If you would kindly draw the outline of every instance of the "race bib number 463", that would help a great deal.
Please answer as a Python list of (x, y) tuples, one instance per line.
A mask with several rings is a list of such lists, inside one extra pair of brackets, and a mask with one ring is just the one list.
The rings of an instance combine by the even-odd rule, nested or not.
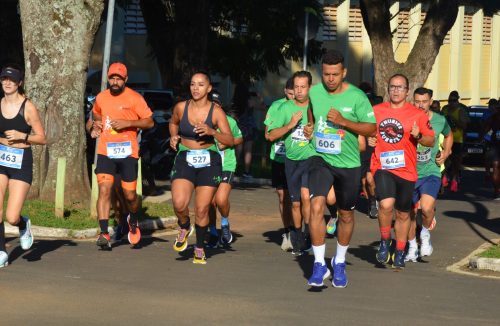
[(195, 168), (200, 168), (210, 166), (211, 161), (210, 160), (210, 154), (208, 150), (191, 150), (187, 152), (187, 154), (186, 158), (188, 165), (189, 165)]
[(0, 165), (3, 166), (17, 169), (21, 169), (24, 152), (24, 149), (18, 148), (14, 148), (3, 145), (0, 145)]
[(124, 158), (128, 157), (132, 155), (132, 148), (131, 143), (132, 142), (129, 141), (125, 142), (114, 142), (108, 143), (106, 144), (107, 152), (107, 156), (110, 158), (116, 159), (120, 158)]
[(396, 151), (382, 152), (380, 156), (381, 166), (382, 164), (382, 169), (393, 169), (400, 168), (405, 166), (405, 161), (404, 152), (403, 150), (400, 150)]

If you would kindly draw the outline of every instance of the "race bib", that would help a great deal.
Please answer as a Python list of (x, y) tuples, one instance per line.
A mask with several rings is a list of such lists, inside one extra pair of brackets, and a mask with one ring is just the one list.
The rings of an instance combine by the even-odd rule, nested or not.
[(210, 154), (208, 150), (191, 150), (187, 152), (187, 156), (186, 158), (189, 165), (195, 168), (200, 168), (210, 166)]
[(417, 162), (421, 163), (425, 163), (430, 161), (431, 159), (431, 155), (432, 149), (430, 148), (422, 148), (422, 150), (421, 151), (417, 151)]
[(325, 153), (330, 154), (341, 154), (341, 139), (340, 135), (336, 134), (324, 134), (319, 132), (315, 132), (315, 147), (317, 152)]
[(220, 157), (221, 155), (222, 165), (224, 165), (225, 151), (223, 150), (221, 151), (219, 151)]
[(286, 154), (285, 145), (284, 141), (279, 141), (274, 144), (274, 146), (275, 154), (277, 155), (284, 156)]
[(308, 142), (308, 140), (304, 135), (304, 126), (300, 125), (297, 125), (293, 130), (291, 134), (292, 141), (304, 142)]
[(394, 169), (398, 168), (405, 167), (405, 159), (404, 152), (403, 150), (400, 150), (396, 151), (382, 152), (380, 156), (381, 166), (382, 164), (382, 169)]
[(125, 142), (114, 142), (108, 143), (106, 144), (107, 152), (107, 156), (110, 158), (115, 159), (124, 158), (128, 157), (132, 155), (132, 148), (131, 143), (132, 142), (129, 141)]
[(24, 152), (24, 149), (20, 148), (14, 148), (3, 145), (0, 145), (0, 165), (3, 166), (17, 169), (21, 169)]

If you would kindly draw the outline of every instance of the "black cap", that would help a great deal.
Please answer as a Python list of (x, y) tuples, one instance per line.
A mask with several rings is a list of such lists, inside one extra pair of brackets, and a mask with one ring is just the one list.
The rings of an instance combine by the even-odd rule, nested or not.
[(3, 68), (0, 74), (0, 78), (9, 78), (15, 82), (18, 83), (23, 79), (22, 73), (21, 71), (14, 68), (8, 67), (4, 68)]
[(222, 106), (222, 101), (220, 93), (217, 93), (219, 92), (215, 90), (210, 93), (210, 100)]

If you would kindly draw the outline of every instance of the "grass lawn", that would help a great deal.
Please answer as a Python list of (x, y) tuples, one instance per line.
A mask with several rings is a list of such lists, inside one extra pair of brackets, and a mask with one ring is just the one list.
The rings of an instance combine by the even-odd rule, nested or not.
[(483, 252), (479, 255), (480, 257), (489, 258), (500, 258), (500, 245), (494, 245), (490, 247), (490, 248)]
[[(26, 215), (30, 217), (33, 225), (49, 227), (73, 229), (74, 230), (99, 227), (96, 219), (90, 217), (90, 212), (88, 207), (80, 204), (73, 204), (75, 205), (65, 207), (64, 218), (56, 218), (54, 215), (55, 208), (53, 202), (48, 202), (37, 200), (27, 200), (22, 211), (22, 215)], [(140, 219), (148, 218), (153, 219), (170, 216), (174, 215), (171, 205), (163, 203), (162, 204), (145, 202), (143, 205), (143, 212)]]

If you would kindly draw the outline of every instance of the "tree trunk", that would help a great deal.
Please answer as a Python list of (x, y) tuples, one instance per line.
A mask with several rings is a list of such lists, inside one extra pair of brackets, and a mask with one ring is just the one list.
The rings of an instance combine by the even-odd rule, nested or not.
[(37, 0), (20, 0), (21, 18), (23, 30), (27, 94), (40, 111), (47, 138), (47, 146), (34, 146), (34, 177), (30, 197), (50, 200), (54, 200), (58, 157), (66, 157), (68, 164), (66, 169), (65, 198), (66, 202), (77, 202), (88, 201), (90, 192), (86, 166), (86, 141), (84, 127), (84, 91), (90, 52), (104, 6), (104, 0), (44, 0), (43, 5)]
[(373, 60), (375, 79), (375, 88), (378, 95), (383, 95), (387, 101), (387, 80), (394, 74), (399, 73), (408, 77), (410, 85), (409, 94), (413, 94), (414, 89), (423, 86), (428, 77), (446, 35), (453, 25), (456, 19), (458, 11), (458, 0), (435, 0), (430, 3), (427, 14), (416, 41), (405, 63), (399, 63), (395, 61), (392, 43), (392, 34), (390, 28), (390, 0), (360, 0), (362, 17), (372, 45)]

